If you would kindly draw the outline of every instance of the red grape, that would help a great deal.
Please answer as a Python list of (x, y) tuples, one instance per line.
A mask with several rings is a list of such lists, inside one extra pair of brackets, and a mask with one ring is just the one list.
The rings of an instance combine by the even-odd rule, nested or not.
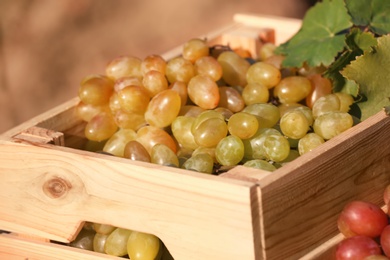
[(379, 236), (382, 232), (383, 229), (387, 226), (388, 222), (387, 214), (378, 206), (372, 203), (361, 201), (353, 201), (345, 206), (338, 219), (338, 227), (340, 231), (344, 236), (349, 237), (356, 235), (362, 235), (374, 238)]
[(383, 251), (386, 256), (390, 257), (390, 225), (387, 225), (382, 232), (380, 239), (380, 243)]
[(365, 236), (354, 236), (345, 239), (338, 244), (336, 251), (336, 260), (356, 260), (363, 259), (368, 256), (373, 255), (380, 255), (381, 251), (380, 247), (377, 242), (373, 239), (369, 237)]

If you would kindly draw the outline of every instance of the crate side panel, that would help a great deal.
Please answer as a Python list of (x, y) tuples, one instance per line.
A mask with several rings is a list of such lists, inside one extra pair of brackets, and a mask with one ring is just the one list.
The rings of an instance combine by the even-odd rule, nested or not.
[(307, 253), (337, 234), (337, 218), (342, 209), (347, 202), (358, 199), (372, 202), (382, 206), (382, 196), (385, 186), (390, 183), (390, 122), (390, 117), (381, 112), (331, 140), (311, 152), (300, 157), (292, 163), (287, 165), (260, 181), (262, 192), (262, 201), (264, 225), (265, 247), (268, 259), (295, 259)]
[[(27, 227), (29, 231), (38, 232), (33, 234), (61, 241), (72, 240), (84, 221), (110, 224), (116, 226), (152, 233), (161, 238), (176, 259), (215, 259), (223, 256), (224, 259), (236, 259), (242, 256), (246, 259), (254, 259), (254, 246), (252, 216), (252, 198), (257, 186), (253, 183), (227, 179), (171, 168), (86, 152), (63, 147), (48, 145), (35, 146), (2, 141), (0, 145), (0, 200), (3, 204), (0, 208), (0, 224), (9, 226), (1, 226), (0, 229)], [(10, 231), (23, 232), (24, 229)]]

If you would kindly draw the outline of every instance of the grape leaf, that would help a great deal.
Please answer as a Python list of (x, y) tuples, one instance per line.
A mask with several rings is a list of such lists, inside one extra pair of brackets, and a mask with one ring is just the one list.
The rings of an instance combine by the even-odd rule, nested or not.
[(347, 8), (354, 24), (359, 26), (363, 26), (367, 27), (375, 33), (381, 35), (385, 34), (390, 33), (390, 17), (388, 14), (390, 11), (390, 1), (386, 0), (366, 0), (362, 1), (350, 0), (345, 0)]
[(377, 46), (373, 47), (369, 50), (364, 52), (364, 54), (358, 57), (348, 65), (340, 73), (349, 80), (355, 81), (359, 85), (360, 91), (367, 99), (365, 102), (357, 103), (361, 111), (361, 120), (365, 120), (367, 118), (380, 111), (384, 107), (390, 105), (390, 88), (387, 86), (390, 81), (390, 35), (386, 35), (377, 38), (378, 40)]
[(307, 11), (303, 19), (301, 28), (291, 39), (277, 48), (276, 52), (286, 56), (283, 62), (283, 66), (288, 67), (300, 67), (305, 63), (311, 67), (323, 65), (328, 66), (334, 61), (336, 56), (345, 48), (345, 34), (352, 25), (351, 19), (346, 8), (343, 0), (324, 0), (323, 2), (319, 2)]
[(346, 46), (345, 50), (328, 68), (324, 74), (324, 76), (332, 80), (334, 92), (344, 92), (353, 95), (354, 97), (358, 96), (359, 92), (358, 85), (348, 80), (342, 75), (341, 76), (340, 71), (358, 56), (362, 55), (365, 50), (369, 50), (371, 47), (376, 45), (377, 41), (373, 34), (368, 32), (363, 32), (358, 28), (352, 28), (350, 32), (346, 36)]

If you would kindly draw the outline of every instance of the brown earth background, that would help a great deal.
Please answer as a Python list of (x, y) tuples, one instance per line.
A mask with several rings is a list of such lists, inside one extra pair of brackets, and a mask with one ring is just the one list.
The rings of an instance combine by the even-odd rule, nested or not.
[(76, 96), (80, 81), (89, 74), (104, 73), (104, 67), (112, 59), (120, 55), (129, 54), (142, 58), (150, 54), (161, 54), (183, 43), (187, 40), (220, 28), (231, 23), (235, 13), (249, 13), (301, 18), (313, 2), (308, 0), (195, 0), (191, 1), (183, 0), (49, 0), (0, 0), (0, 133)]

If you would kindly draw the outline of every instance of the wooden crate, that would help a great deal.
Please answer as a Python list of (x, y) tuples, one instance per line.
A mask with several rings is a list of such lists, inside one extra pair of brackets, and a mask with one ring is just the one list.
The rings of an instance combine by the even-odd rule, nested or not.
[[(163, 241), (175, 259), (246, 259), (331, 259), (334, 246), (342, 237), (337, 233), (336, 222), (338, 214), (347, 202), (356, 199), (363, 199), (378, 204), (382, 204), (382, 191), (390, 181), (390, 118), (382, 111), (287, 165), (271, 173), (239, 166), (220, 176), (215, 176), (124, 159), (85, 151), (78, 149), (85, 140), (83, 136), (84, 123), (76, 117), (74, 108), (79, 98), (75, 98), (4, 133), (0, 139), (0, 229), (12, 232), (11, 234), (0, 234), (0, 259), (117, 259), (117, 258), (64, 246), (48, 241), (68, 242), (74, 239), (85, 221), (109, 224), (116, 226), (155, 234)], [(235, 16), (233, 24), (216, 32), (205, 35), (212, 43), (242, 44), (244, 36), (254, 55), (259, 45), (259, 34), (278, 43), (284, 42), (300, 28), (300, 20), (239, 14)], [(180, 54), (181, 46), (163, 55), (167, 59)]]

